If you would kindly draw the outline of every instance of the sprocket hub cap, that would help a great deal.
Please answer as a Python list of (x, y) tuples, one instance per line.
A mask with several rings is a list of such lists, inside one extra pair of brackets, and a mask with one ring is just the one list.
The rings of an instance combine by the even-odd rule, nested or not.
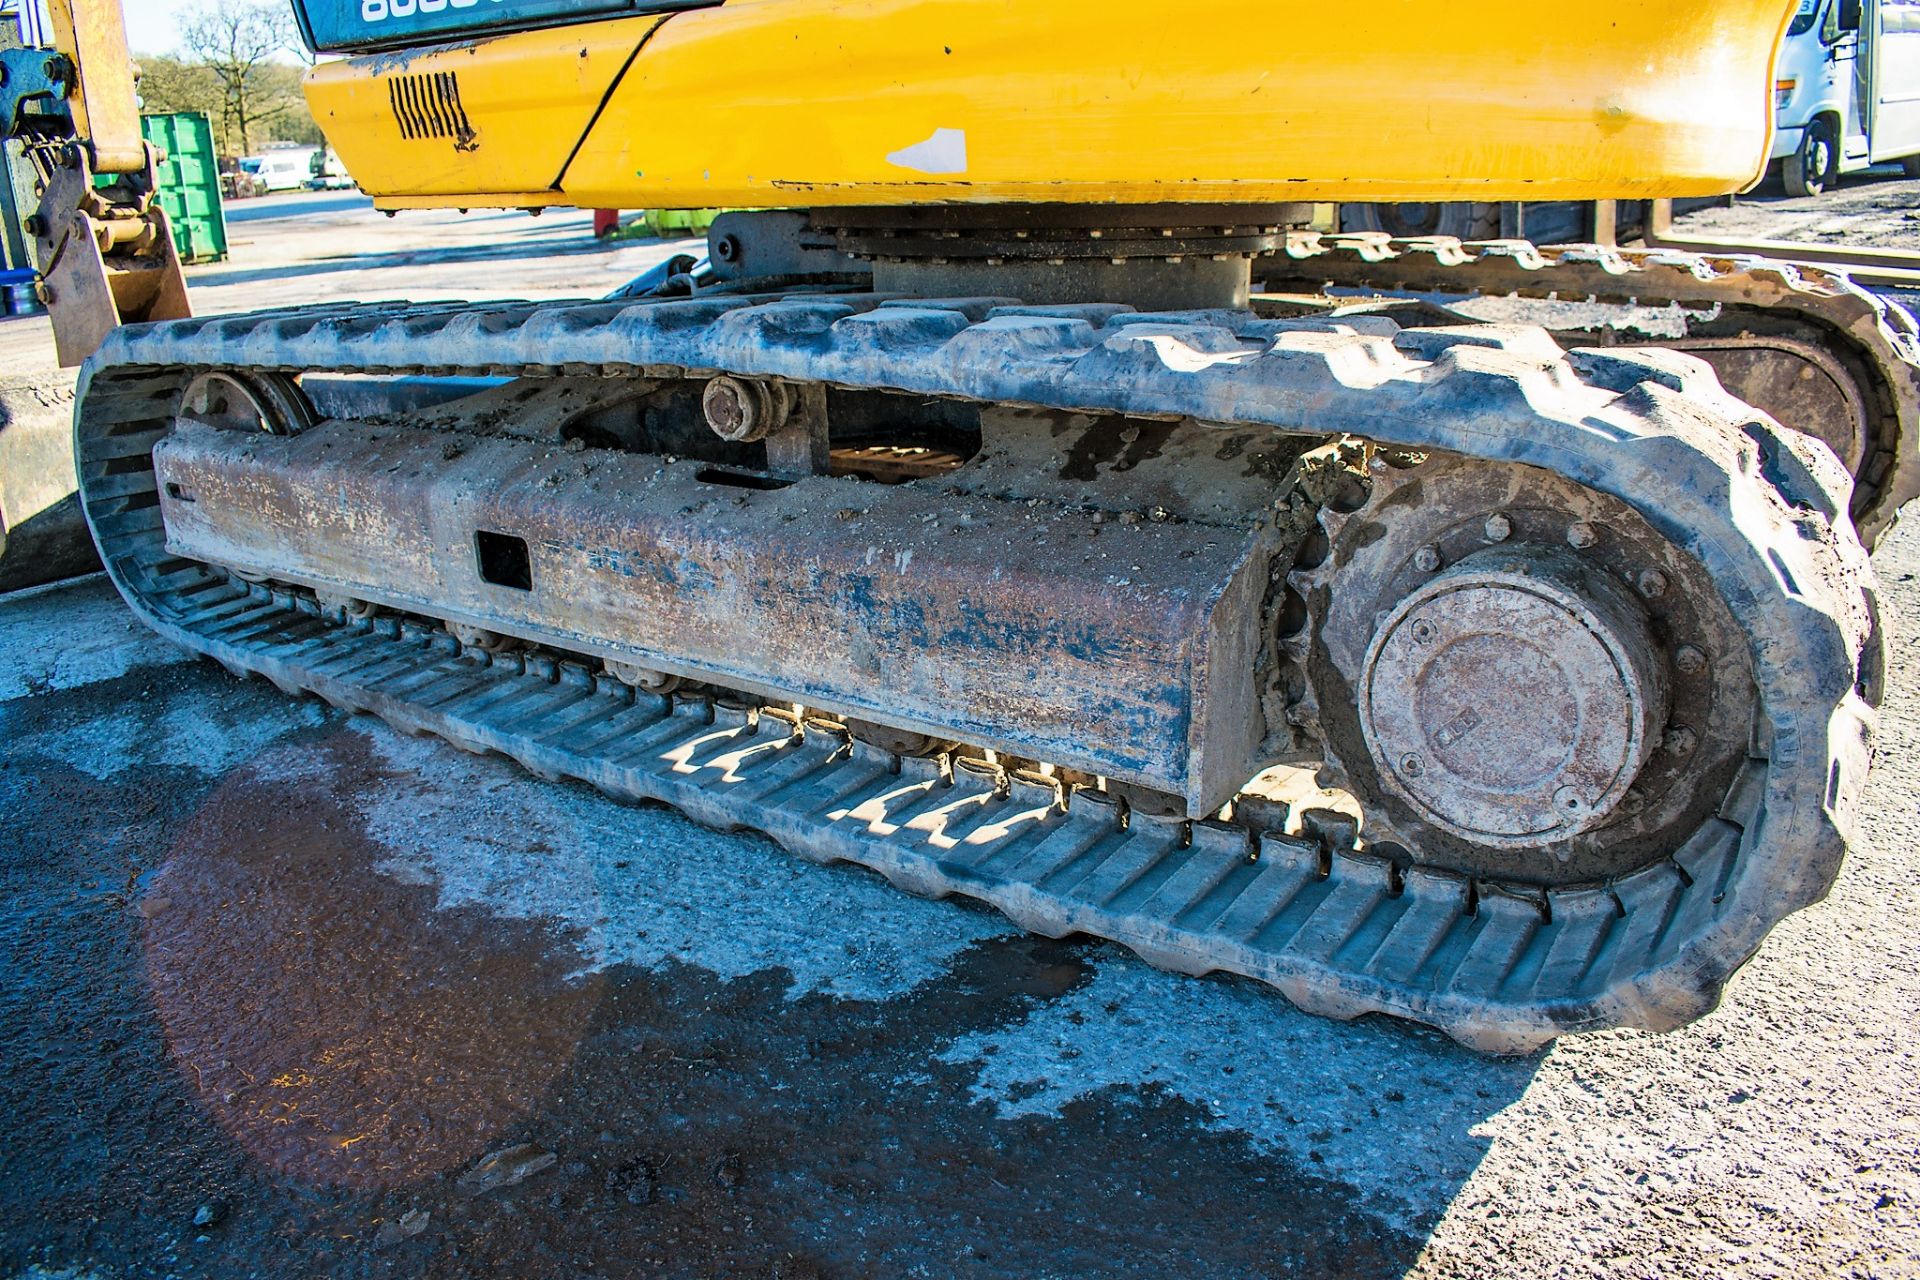
[(1642, 609), (1620, 585), (1556, 551), (1496, 548), (1467, 558), (1409, 594), (1379, 622), (1366, 655), (1358, 706), (1363, 734), (1383, 782), (1433, 824), (1483, 844), (1513, 848), (1569, 838), (1603, 823), (1618, 807), (1657, 743), (1667, 711), (1665, 676)]

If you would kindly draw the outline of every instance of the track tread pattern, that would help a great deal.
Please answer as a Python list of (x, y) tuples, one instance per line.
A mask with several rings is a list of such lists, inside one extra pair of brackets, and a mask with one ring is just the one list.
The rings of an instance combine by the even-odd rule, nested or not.
[[(1869, 550), (1920, 492), (1920, 325), (1906, 308), (1855, 284), (1844, 273), (1757, 257), (1586, 245), (1546, 247), (1509, 239), (1469, 242), (1442, 236), (1395, 239), (1378, 232), (1325, 233), (1289, 232), (1283, 251), (1256, 264), (1256, 275), (1272, 289), (1316, 291), (1326, 286), (1434, 294), (1478, 294), (1698, 309), (1717, 307), (1739, 314), (1779, 313), (1816, 326), (1827, 344), (1853, 347), (1878, 379), (1878, 420), (1874, 453), (1862, 467), (1864, 492), (1853, 513), (1858, 532)], [(1632, 353), (1644, 367), (1647, 352)]]

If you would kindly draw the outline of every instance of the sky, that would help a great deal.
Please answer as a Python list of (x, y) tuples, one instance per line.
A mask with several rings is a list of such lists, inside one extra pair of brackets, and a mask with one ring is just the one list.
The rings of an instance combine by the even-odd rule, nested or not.
[(122, 0), (127, 20), (129, 44), (135, 53), (173, 53), (179, 45), (179, 26), (186, 15), (194, 6), (194, 0)]
[[(126, 18), (130, 48), (136, 53), (163, 54), (176, 52), (180, 43), (180, 26), (199, 0), (120, 0)], [(17, 6), (12, 0), (4, 6), (10, 11)]]
[[(182, 26), (205, 0), (120, 0), (126, 22), (130, 48), (134, 54), (175, 54), (180, 51)], [(32, 4), (35, 0), (0, 0), (0, 5), (10, 11), (22, 3)], [(43, 15), (45, 0), (39, 0)], [(283, 6), (287, 0), (276, 0)]]

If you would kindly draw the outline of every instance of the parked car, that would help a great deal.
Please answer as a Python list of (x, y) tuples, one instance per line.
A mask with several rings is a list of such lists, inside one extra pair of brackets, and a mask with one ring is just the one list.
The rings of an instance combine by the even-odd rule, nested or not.
[(242, 158), (239, 163), (241, 170), (256, 176), (262, 181), (269, 192), (297, 190), (306, 188), (312, 175), (311, 157), (316, 150), (311, 148), (289, 148), (269, 151)]

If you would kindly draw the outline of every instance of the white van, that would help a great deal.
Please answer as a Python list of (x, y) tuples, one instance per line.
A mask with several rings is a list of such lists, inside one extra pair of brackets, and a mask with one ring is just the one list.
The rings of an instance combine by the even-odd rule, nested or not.
[(312, 175), (311, 161), (316, 148), (288, 148), (272, 150), (253, 156), (242, 158), (239, 162), (240, 170), (260, 178), (268, 192), (305, 189)]
[(1790, 195), (1815, 195), (1836, 184), (1841, 174), (1900, 159), (1909, 176), (1920, 177), (1920, 0), (1801, 0), (1780, 52), (1776, 74), (1776, 130), (1772, 158), (1780, 162), (1783, 181)]

